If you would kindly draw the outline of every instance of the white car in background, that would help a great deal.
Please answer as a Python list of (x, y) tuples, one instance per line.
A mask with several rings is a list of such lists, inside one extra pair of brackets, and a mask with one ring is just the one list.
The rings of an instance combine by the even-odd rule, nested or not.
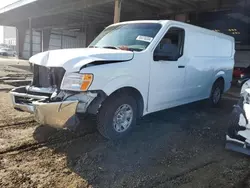
[(16, 55), (16, 51), (15, 51), (10, 48), (1, 48), (0, 51), (0, 55), (3, 56), (8, 56), (15, 57)]

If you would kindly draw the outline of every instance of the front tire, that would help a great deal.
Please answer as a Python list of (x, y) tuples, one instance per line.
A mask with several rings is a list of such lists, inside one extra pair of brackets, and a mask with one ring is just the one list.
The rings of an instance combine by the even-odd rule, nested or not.
[(135, 99), (131, 96), (126, 93), (118, 93), (109, 97), (104, 103), (100, 109), (97, 116), (97, 127), (101, 135), (108, 139), (115, 140), (123, 137), (127, 135), (135, 125), (136, 124), (137, 110), (137, 104)]

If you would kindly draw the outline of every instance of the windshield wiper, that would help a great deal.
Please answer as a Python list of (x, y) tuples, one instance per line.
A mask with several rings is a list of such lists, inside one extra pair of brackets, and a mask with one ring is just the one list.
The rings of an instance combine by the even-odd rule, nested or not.
[[(138, 52), (144, 50), (144, 49), (137, 48), (133, 48), (127, 47), (126, 48), (113, 46), (103, 46), (99, 48), (113, 49), (120, 50), (137, 51)], [(89, 46), (89, 48), (98, 48), (100, 47), (94, 46)]]
[(145, 49), (135, 48), (128, 48), (128, 50), (133, 51), (139, 52)]
[(99, 48), (96, 46), (90, 46), (87, 48)]
[(103, 46), (102, 48), (115, 49), (120, 49), (118, 47), (112, 46)]

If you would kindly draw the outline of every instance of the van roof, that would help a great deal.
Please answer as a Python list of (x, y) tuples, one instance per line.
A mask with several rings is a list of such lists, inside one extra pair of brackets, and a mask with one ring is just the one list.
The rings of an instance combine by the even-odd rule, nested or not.
[(229, 39), (230, 40), (234, 41), (234, 38), (228, 35), (222, 33), (216, 32), (212, 30), (207, 29), (197, 26), (182, 22), (171, 20), (138, 20), (134, 21), (130, 21), (122, 22), (110, 25), (113, 26), (126, 24), (141, 23), (157, 23), (163, 25), (167, 24), (168, 23), (175, 23), (183, 26), (195, 31), (205, 33), (209, 35), (212, 35)]

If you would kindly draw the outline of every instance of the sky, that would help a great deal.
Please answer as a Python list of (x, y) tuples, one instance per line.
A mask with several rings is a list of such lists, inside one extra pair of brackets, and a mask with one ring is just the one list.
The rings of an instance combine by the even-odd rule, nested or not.
[[(0, 8), (2, 8), (19, 0), (0, 0)], [(0, 26), (0, 43), (4, 42), (3, 41), (3, 28), (4, 27)]]

